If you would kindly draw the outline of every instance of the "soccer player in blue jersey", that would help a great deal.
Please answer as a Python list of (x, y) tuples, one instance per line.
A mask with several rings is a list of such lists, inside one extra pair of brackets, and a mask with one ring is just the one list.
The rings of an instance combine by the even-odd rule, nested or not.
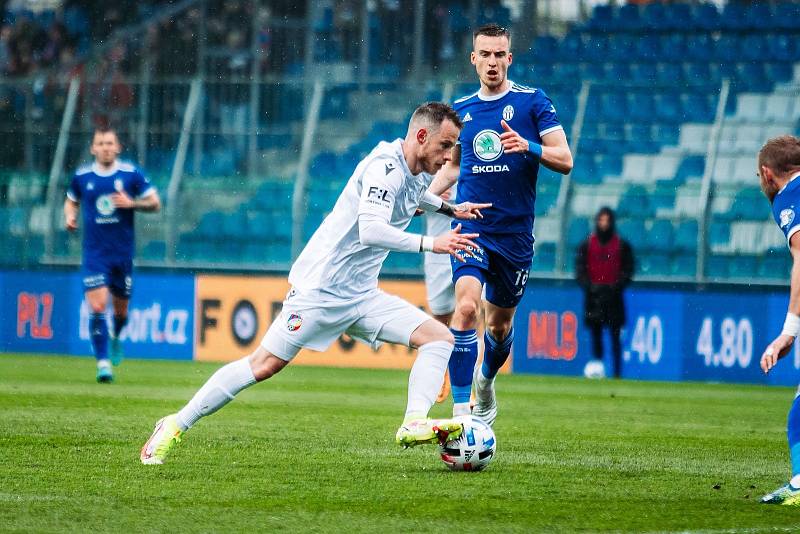
[[(140, 170), (132, 165), (118, 160), (121, 148), (116, 131), (108, 129), (98, 129), (94, 133), (90, 151), (95, 160), (93, 164), (80, 168), (74, 175), (67, 191), (64, 209), (66, 227), (70, 232), (78, 229), (78, 213), (82, 208), (83, 240), (82, 249), (82, 273), (85, 296), (90, 309), (90, 328), (91, 342), (97, 362), (97, 382), (111, 382), (113, 378), (111, 364), (118, 365), (123, 357), (119, 336), (127, 320), (128, 306), (132, 288), (132, 263), (134, 252), (134, 211), (155, 212), (160, 209), (160, 200), (156, 190)], [(113, 304), (113, 329), (111, 335), (111, 353), (109, 358), (109, 334), (105, 316), (110, 292)]]
[[(537, 176), (540, 163), (562, 174), (570, 173), (573, 164), (571, 152), (553, 103), (542, 90), (516, 84), (507, 78), (507, 69), (512, 63), (509, 31), (495, 24), (488, 24), (474, 31), (471, 63), (475, 66), (480, 83), (479, 91), (455, 101), (453, 106), (464, 124), (452, 163), (460, 168), (454, 173), (452, 168), (442, 169), (442, 176), (458, 176), (457, 202), (481, 200), (493, 203), (493, 209), (480, 220), (465, 222), (464, 231), (480, 234), (474, 256), (464, 255), (465, 262), (452, 262), (456, 308), (450, 325), (456, 341), (449, 364), (454, 416), (470, 413), (469, 399), (474, 375), (476, 403), (473, 414), (493, 425), (497, 411), (494, 388), (495, 376), (509, 356), (514, 336), (512, 322), (516, 308), (524, 293), (534, 250), (533, 226)], [(484, 286), (486, 327), (483, 365), (475, 370), (478, 348), (476, 328)], [(436, 179), (431, 191), (439, 194), (450, 181)]]
[[(774, 219), (786, 236), (789, 249), (793, 259), (793, 266), (791, 272), (789, 306), (781, 334), (768, 345), (759, 362), (764, 373), (768, 373), (776, 364), (778, 360), (790, 352), (800, 332), (800, 178), (800, 138), (789, 135), (769, 139), (758, 154), (758, 172), (762, 190), (771, 202)], [(761, 498), (761, 502), (767, 504), (800, 505), (800, 387), (788, 414), (787, 430), (792, 478), (787, 484)]]

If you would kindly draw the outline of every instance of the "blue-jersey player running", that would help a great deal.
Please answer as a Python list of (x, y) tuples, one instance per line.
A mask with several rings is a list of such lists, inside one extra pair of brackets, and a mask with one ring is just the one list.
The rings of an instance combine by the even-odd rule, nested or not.
[[(572, 155), (553, 103), (542, 90), (525, 87), (507, 79), (507, 70), (512, 61), (509, 31), (495, 24), (488, 24), (474, 31), (471, 59), (480, 80), (480, 89), (475, 93), (455, 101), (454, 107), (464, 125), (452, 164), (445, 168), (432, 187), (432, 192), (439, 193), (458, 178), (457, 202), (480, 200), (493, 203), (493, 207), (480, 221), (468, 221), (464, 226), (468, 232), (480, 234), (475, 257), (464, 255), (465, 263), (452, 262), (456, 307), (451, 325), (456, 344), (449, 363), (454, 415), (470, 414), (469, 402), (474, 373), (476, 404), (472, 413), (493, 425), (497, 411), (494, 389), (495, 376), (508, 357), (513, 341), (512, 321), (516, 307), (523, 296), (533, 255), (533, 229), (537, 174), (540, 163), (564, 175), (572, 170)], [(486, 327), (483, 365), (475, 370), (478, 347), (476, 328), (484, 285)]]
[[(784, 233), (793, 259), (793, 267), (791, 273), (789, 306), (781, 334), (768, 345), (759, 362), (764, 373), (768, 373), (776, 364), (778, 360), (790, 352), (800, 331), (800, 178), (800, 139), (789, 134), (768, 140), (758, 154), (758, 172), (762, 190), (771, 202), (774, 219)], [(792, 473), (792, 478), (787, 484), (761, 498), (761, 502), (767, 504), (800, 505), (800, 387), (788, 414), (787, 431)]]
[[(156, 190), (140, 170), (131, 164), (118, 161), (121, 148), (116, 131), (108, 129), (99, 129), (94, 132), (91, 148), (95, 160), (93, 164), (79, 169), (74, 175), (67, 191), (64, 207), (66, 228), (70, 231), (77, 231), (79, 211), (82, 205), (83, 242), (82, 247), (82, 278), (87, 302), (90, 308), (90, 333), (93, 350), (97, 360), (97, 382), (110, 382), (114, 379), (110, 364), (118, 365), (123, 357), (119, 336), (128, 318), (128, 305), (132, 287), (132, 263), (134, 252), (134, 211), (157, 212), (160, 208), (160, 200)], [(113, 329), (111, 337), (111, 352), (109, 360), (109, 334), (105, 316), (110, 292), (113, 302)]]

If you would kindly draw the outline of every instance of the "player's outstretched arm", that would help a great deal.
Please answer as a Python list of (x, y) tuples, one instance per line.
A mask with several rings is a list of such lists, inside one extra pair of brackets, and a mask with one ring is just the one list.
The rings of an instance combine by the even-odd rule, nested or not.
[(476, 233), (464, 234), (461, 233), (461, 224), (459, 224), (448, 232), (434, 238), (432, 252), (440, 254), (449, 254), (461, 262), (465, 262), (464, 254), (468, 254), (474, 256), (470, 249), (475, 250), (479, 247), (472, 240), (480, 235)]
[(72, 232), (78, 229), (78, 222), (79, 203), (69, 198), (66, 198), (64, 204), (65, 226), (68, 231)]
[(791, 236), (790, 249), (793, 259), (793, 264), (791, 272), (790, 299), (788, 310), (782, 333), (768, 345), (761, 358), (760, 364), (764, 373), (768, 373), (776, 364), (778, 360), (788, 354), (792, 348), (795, 340), (800, 332), (800, 231)]
[(558, 129), (546, 134), (542, 138), (542, 144), (539, 145), (522, 137), (519, 133), (512, 129), (505, 120), (501, 120), (501, 125), (504, 131), (500, 137), (505, 153), (534, 153), (539, 159), (542, 164), (551, 169), (562, 174), (569, 174), (573, 167), (573, 161), (564, 130)]

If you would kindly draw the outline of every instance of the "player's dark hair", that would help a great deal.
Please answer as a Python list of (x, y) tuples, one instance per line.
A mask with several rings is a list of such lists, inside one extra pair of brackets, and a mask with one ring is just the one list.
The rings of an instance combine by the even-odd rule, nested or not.
[(417, 121), (423, 121), (438, 126), (445, 120), (450, 120), (459, 130), (463, 128), (463, 124), (455, 111), (448, 104), (440, 102), (428, 102), (419, 106), (412, 115), (410, 123)]
[(116, 129), (111, 126), (107, 125), (103, 125), (101, 126), (96, 126), (93, 133), (93, 137), (99, 134), (113, 133), (119, 141), (119, 134)]
[(508, 29), (496, 23), (489, 23), (481, 26), (476, 29), (473, 33), (473, 42), (478, 36), (482, 35), (492, 37), (500, 37), (505, 36), (510, 42), (510, 33)]
[(777, 174), (782, 175), (800, 171), (800, 138), (790, 135), (782, 135), (768, 140), (761, 149), (758, 156), (758, 162), (759, 168), (763, 166), (769, 168)]

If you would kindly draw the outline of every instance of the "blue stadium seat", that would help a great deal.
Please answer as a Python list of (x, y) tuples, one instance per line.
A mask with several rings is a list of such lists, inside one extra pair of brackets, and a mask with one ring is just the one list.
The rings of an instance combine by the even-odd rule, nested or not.
[(659, 146), (676, 146), (679, 142), (680, 129), (673, 124), (657, 123), (653, 125), (654, 134), (652, 140)]
[(697, 33), (695, 34), (688, 34), (686, 42), (685, 59), (706, 62), (706, 63), (712, 59), (714, 48), (714, 42), (713, 37), (706, 33)]
[(581, 79), (584, 79), (599, 82), (605, 81), (606, 73), (605, 68), (603, 63), (593, 62), (579, 64), (579, 72)]
[(749, 61), (762, 61), (768, 58), (768, 45), (766, 35), (759, 33), (750, 33), (741, 41), (741, 59)]
[(729, 262), (728, 271), (729, 276), (736, 278), (751, 278), (757, 274), (758, 258), (759, 257), (750, 255), (737, 255), (730, 258)]
[(652, 30), (658, 30), (658, 31), (667, 29), (670, 21), (667, 17), (667, 13), (672, 9), (667, 9), (664, 5), (658, 2), (651, 2), (644, 6), (642, 14), (642, 22), (644, 26)]
[(618, 224), (618, 231), (621, 237), (625, 238), (631, 244), (634, 249), (640, 248), (644, 248), (646, 233), (643, 220), (638, 218), (634, 219), (623, 219)]
[(567, 245), (570, 250), (574, 250), (589, 234), (591, 231), (590, 222), (587, 218), (577, 217), (570, 220), (569, 223), (567, 233)]
[(651, 84), (655, 82), (657, 78), (657, 72), (655, 64), (651, 63), (631, 63), (631, 80), (637, 84)]
[(778, 83), (789, 82), (793, 76), (793, 64), (786, 62), (771, 62), (765, 64), (766, 74), (767, 79), (773, 84)]
[(684, 118), (682, 111), (682, 106), (680, 96), (673, 92), (658, 94), (656, 100), (654, 118), (666, 123), (676, 123), (681, 122)]
[(213, 211), (203, 215), (196, 230), (197, 235), (207, 238), (214, 238), (220, 235), (225, 217), (224, 213)]
[(674, 245), (677, 251), (682, 252), (695, 252), (697, 248), (698, 236), (698, 224), (696, 220), (685, 220), (680, 222), (675, 234)]
[(685, 3), (674, 3), (669, 6), (669, 9), (664, 9), (664, 17), (665, 21), (662, 24), (663, 28), (667, 30), (677, 30), (681, 31), (692, 30), (695, 26), (690, 5)]
[(800, 20), (800, 4), (787, 2), (780, 2), (776, 5), (773, 19), (775, 27), (784, 30), (797, 30), (797, 21)]
[(714, 59), (720, 62), (734, 62), (739, 60), (741, 56), (738, 36), (731, 34), (722, 34), (714, 43)]
[(142, 250), (141, 255), (142, 259), (154, 261), (165, 259), (166, 251), (166, 245), (164, 241), (156, 240), (148, 242)]
[(615, 122), (623, 123), (628, 113), (626, 97), (624, 93), (617, 92), (606, 93), (602, 97), (602, 105), (600, 114), (604, 119)]
[(643, 22), (641, 18), (641, 12), (638, 5), (632, 4), (625, 4), (618, 9), (616, 13), (616, 18), (619, 28), (623, 30), (633, 31), (638, 30), (643, 28)]
[(686, 44), (684, 34), (680, 33), (668, 33), (668, 34), (661, 36), (659, 40), (659, 51), (657, 56), (660, 60), (675, 61), (680, 61), (684, 59), (686, 55)]
[(595, 5), (591, 18), (587, 22), (587, 29), (603, 32), (614, 29), (614, 13), (612, 7), (609, 5)]
[(773, 14), (768, 3), (763, 1), (761, 2), (753, 2), (745, 8), (745, 18), (748, 28), (756, 30), (764, 30), (774, 27)]
[(618, 175), (622, 173), (622, 158), (615, 155), (605, 155), (599, 154), (595, 160), (597, 173), (601, 176)]
[(778, 254), (768, 254), (761, 257), (756, 274), (759, 278), (777, 280), (784, 280), (788, 279), (791, 269), (790, 255), (785, 252)]
[(685, 277), (694, 277), (696, 273), (696, 265), (697, 259), (694, 254), (679, 254), (673, 257), (671, 268), (671, 272), (672, 276)]
[(605, 80), (613, 84), (622, 83), (627, 83), (631, 76), (630, 63), (626, 62), (611, 62), (605, 64)]
[(553, 272), (555, 268), (556, 245), (553, 243), (537, 243), (535, 246), (535, 253), (532, 265), (532, 270), (535, 272)]
[(705, 169), (705, 156), (693, 155), (684, 157), (679, 166), (676, 175), (676, 179), (682, 182), (691, 177), (702, 177)]
[(585, 38), (583, 46), (583, 59), (595, 62), (601, 62), (606, 60), (608, 56), (608, 40), (606, 36), (601, 34), (587, 34)]
[(662, 62), (657, 64), (657, 82), (666, 86), (674, 86), (683, 83), (683, 72), (681, 64), (674, 62)]
[(660, 43), (658, 37), (654, 35), (644, 35), (638, 37), (635, 42), (635, 57), (641, 61), (655, 61), (661, 57)]
[(775, 61), (790, 62), (798, 60), (796, 38), (782, 33), (779, 34), (770, 34), (767, 40), (767, 45), (768, 51), (767, 55), (769, 60)]
[(665, 276), (671, 274), (671, 267), (669, 254), (662, 252), (651, 252), (649, 253), (641, 254), (636, 257), (636, 267), (637, 273), (648, 276)]
[(728, 2), (723, 9), (720, 21), (720, 24), (722, 29), (735, 31), (747, 28), (749, 24), (746, 11), (743, 5), (735, 2)]
[(644, 122), (650, 122), (655, 115), (656, 109), (655, 99), (651, 91), (638, 91), (628, 93), (629, 100), (628, 103), (628, 120)]
[(729, 269), (730, 259), (728, 256), (716, 255), (709, 255), (706, 260), (705, 271), (706, 276), (717, 279), (727, 278), (729, 275)]
[(737, 66), (736, 81), (742, 90), (751, 91), (763, 92), (771, 90), (772, 84), (767, 75), (763, 61), (750, 61), (752, 62), (738, 63)]
[(670, 251), (673, 246), (674, 229), (672, 224), (669, 220), (661, 219), (656, 219), (653, 223), (648, 236), (648, 241), (647, 245), (650, 250)]
[(710, 246), (714, 246), (727, 245), (730, 240), (730, 227), (729, 223), (715, 220), (709, 226), (708, 242)]
[(608, 51), (609, 59), (621, 61), (630, 61), (631, 57), (631, 52), (636, 45), (637, 41), (634, 37), (628, 34), (623, 34), (610, 34), (608, 42)]
[(559, 43), (556, 37), (552, 35), (542, 35), (536, 37), (532, 45), (531, 46), (533, 54), (538, 57), (545, 58), (551, 58), (555, 57), (559, 47)]
[(720, 27), (720, 14), (716, 6), (710, 2), (705, 2), (694, 7), (693, 14), (694, 26), (698, 29), (709, 31), (714, 30), (718, 30)]

